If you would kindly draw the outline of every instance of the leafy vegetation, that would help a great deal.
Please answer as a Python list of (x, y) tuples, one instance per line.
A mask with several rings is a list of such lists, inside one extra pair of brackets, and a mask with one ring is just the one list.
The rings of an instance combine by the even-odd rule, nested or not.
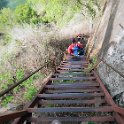
[(94, 8), (94, 0), (89, 0), (87, 4), (88, 11), (89, 15), (93, 18), (96, 16), (96, 12)]
[[(82, 9), (86, 7), (89, 14), (89, 16), (93, 17), (93, 19), (96, 15), (96, 5), (99, 10), (98, 4), (99, 5), (97, 0), (88, 0), (86, 3), (84, 0), (82, 4), (80, 0), (42, 0), (35, 0), (37, 1), (31, 0), (27, 0), (26, 4), (24, 0), (22, 3), (25, 3), (17, 6), (15, 5), (16, 7), (15, 9), (7, 8), (3, 8), (0, 12), (0, 29), (2, 29), (6, 27), (11, 27), (18, 23), (19, 24), (26, 23), (30, 24), (49, 23), (53, 22), (58, 26), (63, 26), (67, 24), (73, 17), (75, 14), (81, 12)], [(19, 3), (17, 1), (20, 1), (21, 0), (16, 0), (16, 1), (15, 3)], [(3, 4), (5, 3), (3, 2), (2, 2)]]
[(91, 63), (89, 63), (87, 68), (83, 71), (88, 72), (90, 72), (93, 68), (94, 70), (94, 68), (97, 63), (97, 57), (95, 56), (94, 55), (91, 59)]
[(0, 83), (1, 81), (0, 86), (0, 91), (4, 90), (2, 89), (7, 89), (9, 85), (11, 85), (13, 82), (12, 78), (9, 77), (12, 77), (11, 73), (7, 72), (0, 74)]
[(9, 95), (3, 99), (1, 105), (5, 107), (6, 107), (6, 105), (12, 101), (14, 97), (13, 96), (9, 96)]
[[(35, 85), (34, 82), (35, 81), (40, 78), (42, 78), (45, 76), (40, 74), (36, 73), (38, 74), (36, 74), (32, 76), (27, 80), (20, 85), (15, 88), (14, 89), (10, 94), (5, 97), (2, 98), (1, 104), (2, 106), (6, 106), (8, 103), (12, 101), (14, 97), (12, 96), (15, 94), (19, 94), (17, 93), (22, 92), (22, 88), (24, 92), (25, 91), (23, 94), (22, 99), (29, 100), (31, 100), (34, 95), (36, 94), (37, 90), (36, 86), (33, 85)], [(11, 78), (12, 76), (9, 72), (1, 75), (0, 76), (0, 81), (3, 82), (0, 87), (1, 89), (0, 91), (4, 91), (2, 90), (9, 88), (7, 87), (11, 85), (12, 83), (13, 85), (13, 79)], [(20, 79), (24, 78), (24, 70), (22, 69), (18, 69), (16, 72), (16, 76), (15, 76), (17, 81), (22, 80)]]
[[(40, 13), (41, 17), (42, 15), (42, 19), (43, 23), (48, 23), (53, 22), (60, 26), (63, 26), (69, 22), (67, 21), (70, 21), (75, 13), (77, 13), (81, 10), (82, 6), (81, 3), (80, 5), (78, 0), (51, 0), (53, 1), (47, 0), (35, 0), (37, 1), (32, 0), (28, 0), (28, 4), (29, 2), (35, 10), (36, 9), (37, 12)], [(41, 5), (41, 9), (36, 8), (37, 5), (39, 4), (42, 3)]]
[(30, 4), (26, 4), (18, 6), (17, 5), (15, 12), (17, 19), (18, 23), (26, 23), (30, 24), (31, 23), (38, 24), (40, 21), (40, 19), (37, 14), (36, 11), (33, 10), (29, 5)]
[[(19, 39), (16, 39), (14, 35), (13, 36), (11, 31), (13, 28), (13, 30), (20, 26), (25, 27), (22, 25), (27, 25), (36, 27), (36, 30), (41, 28), (40, 25), (46, 25), (50, 23), (54, 23), (57, 27), (61, 27), (66, 26), (77, 13), (82, 13), (82, 11), (86, 9), (87, 12), (89, 16), (93, 18), (95, 17), (97, 13), (96, 8), (99, 4), (98, 5), (98, 0), (47, 0), (0, 0), (0, 48), (2, 47), (6, 47), (6, 50), (6, 51), (10, 48), (6, 46), (9, 46), (9, 44), (12, 51), (14, 47), (12, 46), (13, 44), (18, 47), (19, 46), (20, 47), (18, 51), (21, 52), (20, 51), (24, 53), (26, 44), (28, 44), (28, 41), (25, 43)], [(30, 100), (33, 96), (36, 93), (37, 89), (34, 83), (35, 80), (45, 76), (44, 75), (38, 74), (31, 76), (27, 81), (26, 81), (17, 87), (11, 92), (10, 92), (8, 96), (4, 97), (1, 104), (5, 106), (7, 104), (12, 101), (14, 97), (12, 96), (16, 95), (20, 92), (25, 92), (21, 94), (23, 99), (28, 100)], [(0, 91), (1, 91), (8, 88), (12, 83), (13, 85), (13, 74), (12, 70), (7, 70), (3, 71), (3, 73), (1, 69), (0, 74)], [(14, 57), (11, 55), (14, 54), (10, 52), (1, 52), (2, 56), (5, 56), (1, 59), (0, 63), (0, 67), (4, 65), (5, 66), (12, 66), (10, 69), (12, 69), (13, 65), (10, 58), (13, 57), (13, 59), (13, 60), (19, 58), (15, 56)], [(25, 72), (23, 64), (21, 68), (17, 67), (15, 63), (15, 68), (13, 69), (16, 69), (15, 75), (16, 81), (20, 80), (25, 76)], [(32, 45), (34, 49), (40, 48), (42, 47), (37, 47), (37, 46), (32, 39), (31, 43), (33, 41)], [(20, 34), (24, 34), (23, 30), (19, 29), (14, 32), (18, 31), (21, 38)], [(37, 50), (38, 58), (40, 54), (41, 56), (40, 50)], [(1, 32), (3, 34), (3, 38), (1, 41)], [(42, 42), (38, 42), (38, 46), (42, 45), (40, 43)], [(5, 65), (4, 61), (8, 61), (7, 65), (6, 63)], [(28, 31), (32, 29), (30, 27), (29, 29), (24, 32)], [(20, 43), (22, 45), (16, 45)], [(31, 33), (34, 34), (33, 30)], [(54, 45), (55, 48), (55, 44), (58, 44), (56, 42)], [(37, 36), (35, 40), (39, 39), (37, 38)], [(52, 40), (56, 38), (51, 38)], [(90, 66), (89, 64), (89, 68), (91, 68)], [(52, 48), (51, 51), (53, 51)], [(24, 39), (25, 41), (25, 36)]]
[(16, 24), (16, 18), (13, 12), (14, 11), (9, 8), (3, 8), (0, 12), (0, 30), (4, 31), (8, 30), (8, 26), (10, 28), (14, 25)]
[(31, 100), (34, 95), (36, 94), (37, 90), (35, 86), (28, 86), (27, 91), (24, 95), (24, 99), (29, 100)]

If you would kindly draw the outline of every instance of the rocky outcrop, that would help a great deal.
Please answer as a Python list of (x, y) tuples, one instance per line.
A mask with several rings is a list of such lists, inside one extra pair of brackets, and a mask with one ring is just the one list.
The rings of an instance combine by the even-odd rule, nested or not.
[[(92, 42), (93, 45), (92, 50), (92, 55), (90, 56), (97, 55), (98, 55), (99, 58), (102, 58), (109, 64), (117, 70), (123, 74), (124, 74), (124, 15), (124, 8), (123, 10), (124, 5), (124, 1), (122, 0), (110, 0), (108, 1), (107, 1), (103, 16), (102, 17), (97, 29), (93, 37)], [(124, 106), (124, 78), (117, 73), (112, 69), (102, 62), (99, 66), (98, 68), (98, 72), (102, 80), (105, 84), (108, 89), (115, 100), (116, 101), (118, 102), (120, 106)]]

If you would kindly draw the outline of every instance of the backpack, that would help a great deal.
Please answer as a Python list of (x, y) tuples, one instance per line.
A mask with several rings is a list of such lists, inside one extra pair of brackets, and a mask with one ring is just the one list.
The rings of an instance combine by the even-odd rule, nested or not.
[(73, 53), (75, 56), (79, 56), (79, 47), (77, 45), (73, 47)]
[(73, 53), (75, 56), (84, 55), (84, 50), (78, 46), (77, 45), (73, 47)]

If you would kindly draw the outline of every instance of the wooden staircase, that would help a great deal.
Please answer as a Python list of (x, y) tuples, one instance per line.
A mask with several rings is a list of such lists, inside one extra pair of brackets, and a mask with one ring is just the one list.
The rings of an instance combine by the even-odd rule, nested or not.
[(17, 124), (24, 124), (22, 123), (31, 124), (80, 124), (84, 122), (87, 124), (124, 124), (124, 109), (117, 106), (113, 101), (111, 97), (101, 81), (95, 71), (87, 72), (87, 73), (83, 70), (88, 66), (88, 62), (86, 61), (86, 57), (83, 56), (77, 57), (70, 56), (68, 55), (65, 60), (61, 62), (60, 66), (56, 69), (56, 72), (49, 77), (44, 84), (44, 85), (34, 99), (27, 105), (23, 111), (16, 112), (8, 114), (9, 115), (3, 114), (0, 118), (0, 122), (2, 123), (6, 121), (4, 120), (15, 120), (10, 123)]

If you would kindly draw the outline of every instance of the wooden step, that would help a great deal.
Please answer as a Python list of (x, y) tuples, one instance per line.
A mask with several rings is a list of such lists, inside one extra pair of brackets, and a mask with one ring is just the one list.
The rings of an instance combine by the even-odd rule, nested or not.
[(43, 108), (29, 108), (26, 110), (30, 113), (33, 113), (31, 112), (36, 113), (48, 113), (63, 112), (113, 112), (113, 110), (111, 106), (103, 106), (105, 107), (94, 108), (88, 107), (82, 108), (84, 107), (55, 107), (49, 108), (51, 107)]
[(97, 79), (93, 76), (89, 76), (91, 77), (70, 77), (72, 78), (68, 77), (62, 77), (50, 78), (50, 80), (92, 80)]
[(47, 90), (46, 88), (45, 93), (76, 93), (89, 92), (89, 93), (92, 92), (100, 92), (102, 90), (100, 88), (96, 88), (92, 87), (93, 88), (81, 89), (61, 89), (63, 90), (59, 89), (61, 90), (54, 90), (56, 89), (51, 90), (53, 89), (49, 89)]
[(90, 100), (41, 100), (40, 99), (39, 104), (44, 105), (55, 104), (59, 105), (63, 105), (76, 104), (81, 104), (79, 105), (84, 104), (88, 104), (86, 105), (94, 104), (98, 102), (99, 104), (104, 103), (105, 103), (105, 99), (98, 100), (94, 99)]
[(52, 89), (69, 89), (67, 88), (76, 89), (74, 88), (78, 89), (76, 88), (80, 89), (83, 88), (81, 89), (85, 89), (89, 87), (95, 87), (100, 85), (97, 83), (84, 83), (80, 84), (76, 83), (75, 84), (71, 83), (72, 84), (64, 84), (60, 85), (62, 84), (54, 85), (46, 85), (45, 88)]
[[(71, 122), (71, 124), (75, 124), (76, 122), (91, 122), (89, 121), (94, 122), (115, 122), (115, 120), (113, 116), (107, 115), (109, 116), (102, 116), (88, 117), (42, 117), (42, 116), (39, 118), (28, 118), (26, 119), (30, 122), (38, 123), (51, 122), (54, 120), (59, 120), (61, 122)], [(74, 121), (75, 123), (73, 123)]]
[(61, 94), (38, 94), (38, 98), (43, 98), (47, 99), (45, 98), (56, 99), (63, 99), (70, 98), (71, 99), (76, 98), (80, 98), (80, 99), (84, 98), (88, 97), (86, 98), (91, 98), (104, 96), (104, 93), (63, 93)]

